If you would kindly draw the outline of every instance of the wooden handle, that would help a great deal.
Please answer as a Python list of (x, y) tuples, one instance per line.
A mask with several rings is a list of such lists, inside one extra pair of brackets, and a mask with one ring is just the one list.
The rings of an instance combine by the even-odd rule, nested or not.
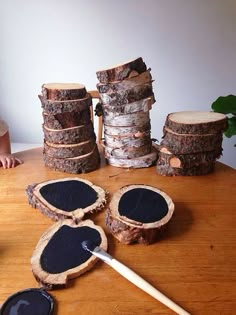
[(107, 262), (111, 267), (135, 285), (156, 299), (180, 315), (190, 315), (190, 314), (178, 305), (163, 294), (151, 285), (141, 277), (129, 268), (121, 263), (115, 259), (110, 260), (112, 261)]

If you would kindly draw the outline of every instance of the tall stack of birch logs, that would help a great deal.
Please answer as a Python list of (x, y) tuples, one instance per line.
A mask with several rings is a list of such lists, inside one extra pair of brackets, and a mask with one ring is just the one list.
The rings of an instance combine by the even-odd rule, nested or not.
[(96, 142), (96, 137), (91, 117), (91, 113), (92, 97), (87, 91), (84, 85), (73, 83), (50, 83), (42, 85), (42, 93), (39, 97), (42, 105), (43, 113), (44, 151), (43, 153), (45, 165), (56, 170), (63, 171), (69, 173), (83, 173), (92, 171), (98, 168), (100, 164), (100, 157)]
[(159, 150), (159, 157), (157, 163), (157, 172), (162, 175), (202, 175), (207, 174), (213, 171), (216, 159), (220, 157), (222, 153), (222, 148), (223, 132), (227, 127), (227, 117), (223, 114), (211, 112), (191, 111), (184, 111), (172, 113), (167, 116), (163, 130), (163, 135)]
[(128, 168), (138, 168), (147, 167), (155, 164), (157, 157), (157, 151), (151, 139), (151, 134), (150, 111), (155, 101), (152, 85), (151, 69), (147, 69), (146, 65), (141, 57), (135, 59), (108, 69), (100, 70), (96, 72), (99, 81), (97, 88), (100, 96), (103, 114), (104, 139), (103, 146), (104, 144), (105, 157), (108, 163), (114, 166)]

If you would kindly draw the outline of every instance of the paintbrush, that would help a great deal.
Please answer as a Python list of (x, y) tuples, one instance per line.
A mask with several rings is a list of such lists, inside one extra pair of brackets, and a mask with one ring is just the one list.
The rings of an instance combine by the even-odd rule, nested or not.
[(190, 314), (155, 288), (141, 277), (129, 268), (120, 262), (115, 259), (105, 251), (101, 248), (89, 240), (84, 240), (81, 244), (83, 248), (102, 260), (127, 279), (135, 285), (156, 299), (180, 315), (190, 315)]

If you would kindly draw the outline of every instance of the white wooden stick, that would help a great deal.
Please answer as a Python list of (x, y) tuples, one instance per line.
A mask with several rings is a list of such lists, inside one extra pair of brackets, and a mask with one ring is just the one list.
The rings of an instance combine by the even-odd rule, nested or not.
[(190, 315), (190, 314), (178, 305), (163, 294), (150, 284), (137, 274), (129, 268), (120, 262), (113, 258), (114, 259), (104, 261), (109, 265), (115, 270), (135, 285), (162, 303), (180, 315)]

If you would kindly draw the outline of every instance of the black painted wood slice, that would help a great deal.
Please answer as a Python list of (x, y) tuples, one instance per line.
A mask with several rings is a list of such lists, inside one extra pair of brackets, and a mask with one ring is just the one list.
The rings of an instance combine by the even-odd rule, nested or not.
[(114, 193), (106, 213), (106, 224), (111, 233), (121, 242), (125, 244), (129, 244), (137, 242), (139, 243), (148, 244), (155, 242), (160, 236), (173, 214), (174, 210), (174, 204), (171, 198), (164, 192), (154, 187), (146, 185), (137, 184), (133, 185), (128, 185), (123, 187)]
[(70, 278), (71, 279), (77, 277), (89, 270), (94, 266), (98, 259), (88, 251), (84, 250), (81, 244), (82, 241), (89, 240), (102, 248), (102, 249), (107, 250), (107, 239), (105, 233), (101, 227), (96, 225), (90, 220), (81, 221), (77, 224), (72, 220), (63, 220), (50, 227), (41, 237), (31, 257), (31, 268), (34, 275), (40, 286), (49, 290), (66, 287)]
[(0, 315), (33, 315), (31, 314), (38, 315), (52, 315), (54, 312), (55, 306), (54, 308), (55, 303), (53, 297), (49, 293), (42, 289), (36, 288), (30, 288), (17, 292), (10, 296), (8, 298), (3, 304), (0, 310)]
[(42, 213), (56, 221), (67, 218), (72, 219), (76, 221), (82, 219), (86, 213), (102, 210), (106, 203), (108, 193), (100, 187), (95, 185), (89, 181), (78, 177), (72, 177), (70, 178), (66, 178), (51, 180), (39, 183), (29, 185), (26, 190), (29, 203), (32, 207), (39, 209)]

